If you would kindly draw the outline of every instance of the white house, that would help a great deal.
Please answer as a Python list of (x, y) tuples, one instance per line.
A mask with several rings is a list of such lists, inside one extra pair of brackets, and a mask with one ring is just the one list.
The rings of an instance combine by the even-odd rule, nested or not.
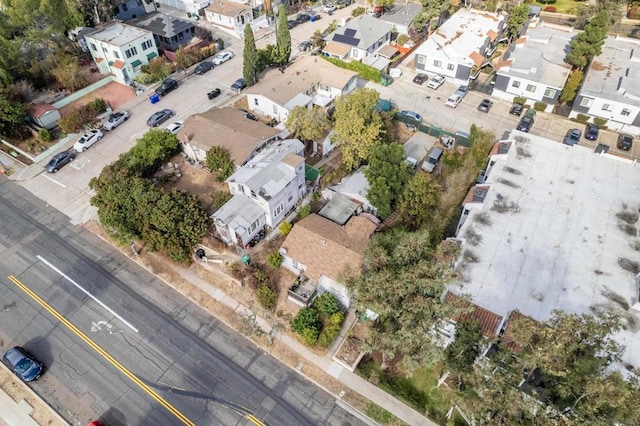
[(249, 3), (240, 3), (229, 0), (216, 0), (205, 9), (205, 16), (207, 21), (216, 26), (232, 33), (241, 38), (243, 37), (244, 29), (247, 23), (251, 24), (254, 20), (253, 10)]
[(363, 210), (369, 213), (376, 214), (376, 209), (367, 198), (367, 194), (369, 190), (370, 185), (365, 175), (366, 166), (363, 166), (352, 174), (342, 179), (339, 184), (333, 185), (323, 190), (322, 195), (326, 200), (331, 200), (334, 194), (338, 193), (343, 195), (362, 206)]
[(419, 71), (435, 74), (441, 74), (460, 83), (466, 83), (471, 79), (475, 79), (482, 68), (487, 65), (490, 57), (495, 50), (506, 25), (506, 16), (499, 14), (463, 8), (453, 15), (441, 26), (431, 33), (430, 37), (415, 50), (415, 68)]
[(249, 108), (258, 114), (270, 117), (280, 122), (285, 122), (290, 111), (297, 106), (311, 107), (315, 105), (324, 108), (330, 107), (336, 97), (352, 92), (357, 86), (357, 72), (351, 71), (337, 67), (325, 60), (316, 56), (306, 55), (298, 58), (282, 72), (277, 69), (270, 69), (257, 84), (247, 89), (246, 94)]
[(141, 66), (149, 63), (152, 58), (159, 56), (152, 32), (119, 22), (111, 22), (84, 37), (92, 56), (101, 74), (112, 74), (119, 83), (129, 84), (140, 71)]
[(375, 57), (378, 50), (382, 47), (389, 44), (393, 28), (393, 24), (388, 23), (366, 14), (364, 14), (350, 20), (347, 24), (339, 28), (325, 38), (326, 44), (322, 51), (327, 55), (342, 60), (363, 60), (369, 57)]
[(576, 117), (579, 113), (607, 120), (606, 126), (611, 129), (623, 131), (637, 136), (640, 135), (640, 40), (616, 36), (608, 36), (602, 48), (602, 53), (593, 59), (585, 74), (583, 83), (574, 101), (570, 117)]
[(547, 111), (551, 111), (556, 104), (570, 72), (571, 66), (563, 61), (572, 39), (576, 33), (571, 27), (560, 26), (542, 23), (536, 18), (530, 24), (525, 35), (517, 40), (496, 67), (497, 72), (492, 96), (511, 101), (515, 97), (525, 97), (531, 105), (535, 102), (542, 102), (547, 104)]
[(266, 227), (275, 228), (306, 194), (305, 175), (304, 146), (298, 139), (288, 139), (274, 144), (260, 152), (226, 180), (233, 197), (212, 215), (216, 231), (227, 244), (245, 246), (259, 232)]

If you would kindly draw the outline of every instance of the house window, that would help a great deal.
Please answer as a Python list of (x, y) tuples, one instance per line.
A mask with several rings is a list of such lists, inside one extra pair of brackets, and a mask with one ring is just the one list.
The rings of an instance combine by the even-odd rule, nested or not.
[(452, 71), (454, 70), (454, 65), (452, 64), (448, 64), (447, 66), (447, 70)]
[(352, 48), (352, 52), (351, 56), (356, 59), (359, 57), (359, 50), (355, 48), (353, 50)]
[(117, 51), (114, 50), (113, 53), (116, 59), (120, 59), (120, 57)]
[(259, 219), (250, 225), (248, 232), (251, 233), (258, 227), (259, 223)]
[(608, 112), (612, 111), (612, 108), (610, 104), (605, 104), (607, 103), (603, 104), (602, 109), (604, 111), (608, 111)]
[(98, 50), (97, 49), (94, 43), (90, 43), (91, 49), (94, 51)]
[(422, 55), (417, 55), (417, 63), (424, 64), (426, 63), (426, 57)]
[(125, 51), (125, 54), (126, 58), (130, 58), (132, 55), (131, 56), (131, 52), (129, 49)]
[(301, 270), (300, 265), (296, 260), (292, 260), (292, 266), (294, 269)]
[(171, 43), (177, 43), (178, 39), (177, 40), (177, 36), (172, 36), (171, 39)]
[(435, 61), (433, 63), (434, 67), (441, 68), (442, 66), (442, 61), (438, 60), (433, 60)]
[(126, 12), (128, 9), (127, 5), (124, 3), (123, 3), (120, 5), (123, 11)]
[(143, 51), (149, 49), (151, 46), (151, 41), (149, 40), (145, 41), (144, 41), (141, 46)]
[(580, 103), (580, 106), (585, 107), (591, 107), (593, 102), (593, 99), (591, 98), (586, 98), (586, 97), (582, 99)]
[(278, 114), (278, 110), (277, 105), (274, 104), (273, 107), (273, 112), (274, 114)]
[(292, 201), (293, 197), (292, 195), (288, 198), (288, 202), (290, 203)]
[(108, 53), (106, 48), (103, 46), (102, 49), (105, 54), (107, 54)]
[(283, 212), (284, 208), (284, 204), (282, 203), (279, 205), (278, 205), (274, 211), (274, 212), (273, 216), (276, 217), (280, 215)]
[(184, 32), (182, 32), (178, 34), (178, 38), (179, 40), (183, 40), (184, 38)]
[(526, 91), (531, 92), (535, 92), (536, 90), (536, 86), (534, 85), (529, 84), (528, 86), (527, 84)]
[(557, 91), (553, 89), (548, 89), (550, 88), (546, 89), (544, 95), (545, 97), (554, 98), (556, 94)]
[(256, 198), (256, 194), (255, 191), (251, 190), (251, 196), (254, 198)]
[(132, 55), (137, 55), (137, 48), (135, 47), (131, 47), (131, 51)]
[(625, 108), (624, 108), (621, 113), (622, 116), (629, 116), (631, 111), (629, 109)]
[(519, 88), (521, 83), (519, 82), (521, 81), (517, 81), (515, 79), (512, 83), (512, 87), (515, 88)]
[(330, 91), (330, 87), (328, 85), (321, 83), (319, 83), (318, 86), (318, 90), (326, 91)]
[(254, 104), (255, 106), (259, 106), (259, 102), (257, 98), (254, 98)]

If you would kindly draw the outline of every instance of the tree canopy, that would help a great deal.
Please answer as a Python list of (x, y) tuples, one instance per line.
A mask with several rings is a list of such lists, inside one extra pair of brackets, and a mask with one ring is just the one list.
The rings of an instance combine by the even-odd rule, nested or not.
[(244, 40), (243, 63), (243, 77), (247, 86), (249, 87), (255, 84), (258, 80), (258, 76), (260, 64), (260, 56), (255, 44), (255, 41), (252, 29), (249, 23), (246, 23), (244, 30)]
[(282, 3), (278, 9), (277, 37), (276, 40), (277, 62), (280, 65), (284, 65), (288, 63), (290, 58), (292, 48), (291, 45), (291, 35), (289, 30), (286, 9)]
[(317, 107), (309, 108), (302, 106), (297, 106), (292, 109), (287, 118), (286, 127), (295, 137), (305, 141), (316, 140), (322, 137), (330, 128), (331, 124), (323, 109)]
[(398, 204), (398, 209), (400, 213), (400, 220), (405, 227), (410, 230), (416, 230), (425, 228), (430, 222), (437, 211), (440, 200), (442, 189), (429, 175), (422, 173), (415, 173), (405, 186), (400, 196)]
[(572, 65), (576, 68), (583, 69), (591, 62), (593, 58), (601, 53), (601, 48), (604, 43), (609, 26), (609, 13), (605, 10), (593, 17), (589, 23), (585, 27), (584, 31), (580, 32), (572, 39), (569, 52), (566, 58), (566, 62)]
[(510, 9), (507, 23), (508, 33), (509, 38), (513, 40), (519, 37), (521, 31), (524, 25), (527, 21), (530, 13), (530, 7), (528, 3), (522, 3)]
[(395, 204), (411, 174), (410, 166), (405, 162), (404, 153), (402, 146), (396, 143), (386, 144), (378, 142), (372, 146), (368, 158), (368, 166), (365, 171), (366, 176), (370, 186), (366, 197), (377, 210), (377, 214), (383, 219), (390, 215), (394, 208)]

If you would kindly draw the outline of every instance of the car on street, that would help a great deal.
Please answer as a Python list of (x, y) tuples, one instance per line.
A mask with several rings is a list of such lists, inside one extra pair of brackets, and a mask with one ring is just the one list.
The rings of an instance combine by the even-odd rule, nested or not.
[(445, 77), (439, 74), (430, 79), (427, 85), (430, 88), (436, 90), (445, 83), (446, 79)]
[(212, 61), (214, 65), (220, 65), (228, 61), (233, 58), (234, 54), (230, 51), (223, 51), (225, 52), (220, 52), (215, 55)]
[(219, 88), (215, 88), (207, 93), (207, 96), (209, 100), (215, 99), (217, 97), (221, 94), (221, 89)]
[(467, 95), (468, 91), (468, 86), (464, 85), (460, 85), (462, 86), (459, 86), (455, 93), (459, 95), (463, 98)]
[(296, 27), (298, 24), (299, 23), (295, 20), (289, 20), (288, 19), (287, 24), (288, 29), (292, 29)]
[(334, 12), (337, 8), (334, 4), (330, 3), (328, 3), (322, 8), (323, 12), (328, 13)]
[(484, 98), (479, 105), (478, 108), (479, 111), (488, 113), (491, 108), (493, 104), (493, 102), (489, 99)]
[(43, 371), (43, 364), (34, 357), (28, 351), (21, 347), (15, 346), (4, 353), (2, 357), (3, 363), (16, 374), (25, 382), (30, 382), (38, 379), (41, 375)]
[(82, 152), (89, 148), (103, 137), (103, 132), (97, 129), (93, 129), (81, 136), (81, 138), (74, 144), (73, 148), (78, 152)]
[(563, 140), (563, 143), (567, 145), (572, 146), (579, 143), (582, 133), (580, 129), (573, 128), (568, 130), (566, 135)]
[(595, 124), (587, 123), (586, 128), (585, 135), (585, 139), (595, 141), (598, 139), (599, 133), (599, 128)]
[(166, 121), (174, 115), (173, 111), (169, 109), (165, 109), (158, 111), (151, 115), (147, 121), (147, 125), (150, 127), (157, 127), (161, 124)]
[(632, 147), (633, 143), (633, 137), (629, 135), (625, 134), (619, 134), (617, 142), (617, 148), (626, 151), (630, 151)]
[(310, 51), (313, 46), (313, 44), (311, 40), (305, 40), (301, 42), (300, 42), (298, 46), (298, 49), (301, 51)]
[(520, 116), (522, 113), (524, 109), (523, 105), (518, 103), (514, 103), (511, 108), (509, 112), (509, 113), (513, 115)]
[(207, 72), (214, 68), (213, 62), (205, 61), (198, 64), (193, 72), (197, 75), (202, 75)]
[(413, 82), (417, 84), (421, 85), (425, 82), (428, 81), (428, 77), (427, 74), (421, 73), (419, 73), (414, 77)]
[(421, 115), (415, 112), (408, 110), (402, 110), (404, 111), (400, 111), (400, 114), (404, 116), (412, 119), (418, 122), (420, 122), (423, 120), (422, 119)]
[(298, 24), (298, 25), (302, 24), (311, 20), (311, 15), (304, 13), (302, 13), (297, 16), (296, 21)]
[(159, 96), (164, 96), (170, 92), (178, 88), (178, 82), (172, 79), (167, 79), (162, 82), (162, 83), (160, 87), (156, 88), (155, 93)]
[(341, 9), (351, 5), (352, 1), (353, 0), (337, 0), (334, 5), (337, 9)]
[(66, 165), (74, 160), (76, 155), (73, 150), (66, 150), (55, 155), (45, 167), (45, 170), (49, 173), (56, 173), (60, 169)]
[(165, 128), (165, 130), (173, 134), (177, 134), (184, 126), (184, 122), (182, 121), (177, 121), (172, 123)]
[(107, 121), (103, 125), (103, 129), (109, 131), (113, 130), (121, 124), (128, 120), (129, 116), (129, 113), (125, 111), (117, 111), (119, 112), (112, 113), (109, 117)]
[(517, 130), (525, 132), (529, 132), (531, 128), (534, 123), (534, 119), (530, 116), (524, 116), (520, 121), (517, 127)]
[(231, 85), (231, 89), (237, 92), (239, 92), (246, 87), (246, 84), (244, 78), (239, 78)]

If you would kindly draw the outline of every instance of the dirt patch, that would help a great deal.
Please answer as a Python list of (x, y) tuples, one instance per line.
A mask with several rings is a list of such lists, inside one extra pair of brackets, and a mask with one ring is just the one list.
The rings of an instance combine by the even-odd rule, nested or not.
[(408, 139), (412, 137), (416, 130), (417, 129), (410, 130), (405, 123), (395, 120), (392, 127), (389, 130), (391, 134), (393, 140), (400, 144), (404, 144)]
[(347, 336), (339, 351), (334, 356), (349, 365), (353, 366), (360, 355), (364, 342), (367, 337), (367, 329), (364, 323), (357, 321), (349, 331)]

